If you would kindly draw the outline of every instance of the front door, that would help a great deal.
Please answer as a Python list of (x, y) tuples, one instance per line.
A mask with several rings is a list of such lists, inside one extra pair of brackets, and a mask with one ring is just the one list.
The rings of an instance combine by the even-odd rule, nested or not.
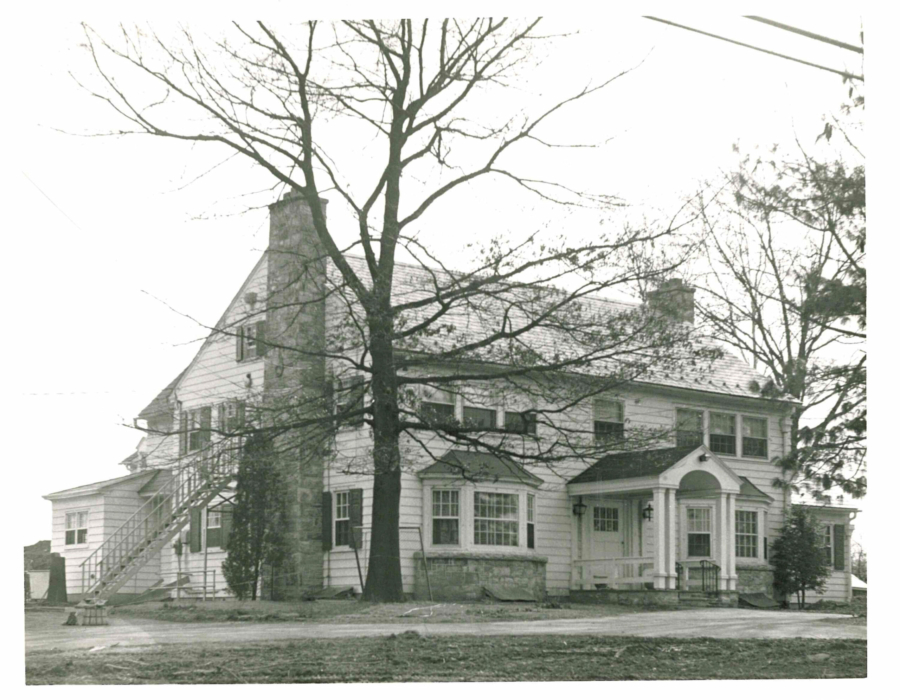
[(590, 529), (591, 559), (612, 559), (624, 556), (625, 528), (626, 523), (624, 509), (624, 503), (620, 501), (598, 501), (593, 503), (591, 510), (591, 517), (588, 523)]

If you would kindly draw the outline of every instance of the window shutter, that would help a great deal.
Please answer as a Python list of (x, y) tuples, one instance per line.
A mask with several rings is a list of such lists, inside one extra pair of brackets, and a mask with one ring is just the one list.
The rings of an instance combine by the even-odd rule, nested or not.
[(841, 524), (836, 524), (833, 526), (834, 542), (834, 569), (842, 571), (845, 569), (845, 526)]
[(209, 444), (211, 438), (212, 408), (211, 406), (205, 406), (201, 408), (201, 433), (200, 437), (201, 445), (205, 446)]
[(245, 426), (245, 402), (242, 400), (238, 400), (236, 407), (236, 415), (237, 427), (239, 430), (243, 430)]
[(180, 418), (179, 445), (179, 454), (184, 456), (187, 452), (187, 442), (188, 414), (186, 411), (182, 410)]
[(261, 357), (266, 354), (265, 333), (265, 321), (258, 321), (256, 324), (256, 353), (257, 357)]
[(322, 546), (323, 550), (327, 551), (331, 550), (333, 545), (332, 538), (332, 493), (327, 491), (322, 493)]
[(350, 524), (352, 536), (351, 543), (351, 548), (356, 549), (361, 548), (363, 538), (362, 533), (363, 509), (363, 489), (352, 489), (349, 493), (350, 519)]
[(202, 508), (193, 506), (190, 510), (190, 527), (189, 534), (190, 552), (195, 553), (201, 551)]
[(219, 506), (219, 510), (221, 511), (221, 546), (223, 549), (227, 549), (231, 529), (233, 520), (233, 514), (232, 510), (233, 506), (229, 503), (226, 503)]
[(243, 327), (239, 327), (235, 333), (236, 361), (240, 362), (244, 359), (243, 348), (243, 335), (244, 331)]
[(223, 402), (217, 405), (217, 429), (221, 432), (227, 432), (226, 406)]

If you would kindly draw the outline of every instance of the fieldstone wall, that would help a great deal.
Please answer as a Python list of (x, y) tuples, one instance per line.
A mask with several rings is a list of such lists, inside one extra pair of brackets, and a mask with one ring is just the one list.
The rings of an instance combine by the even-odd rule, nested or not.
[(445, 552), (427, 554), (428, 581), (425, 574), (425, 559), (421, 552), (415, 552), (415, 576), (414, 591), (417, 600), (429, 600), (429, 580), (434, 601), (467, 600), (479, 600), (484, 596), (483, 586), (493, 584), (499, 586), (525, 588), (539, 600), (543, 600), (546, 588), (546, 557), (525, 554)]
[(677, 606), (679, 602), (679, 592), (675, 590), (633, 590), (599, 589), (597, 590), (573, 590), (569, 592), (569, 598), (572, 602), (581, 603), (588, 603), (645, 606)]
[(754, 566), (737, 566), (737, 572), (738, 576), (737, 589), (738, 593), (764, 593), (770, 597), (775, 598), (774, 585), (773, 587), (774, 575), (772, 569), (767, 565), (758, 565)]
[[(270, 223), (267, 298), (261, 302), (266, 314), (265, 397), (260, 419), (263, 424), (282, 425), (304, 420), (323, 410), (326, 374), (321, 352), (325, 337), (325, 311), (323, 298), (325, 286), (325, 262), (314, 226), (311, 212), (305, 198), (292, 191), (270, 206)], [(283, 471), (289, 524), (288, 539), (291, 554), (287, 562), (273, 571), (264, 566), (262, 589), (264, 596), (284, 600), (295, 600), (323, 587), (322, 511), (321, 499), (324, 483), (324, 442), (319, 428), (303, 428), (280, 436), (276, 441), (279, 463)]]

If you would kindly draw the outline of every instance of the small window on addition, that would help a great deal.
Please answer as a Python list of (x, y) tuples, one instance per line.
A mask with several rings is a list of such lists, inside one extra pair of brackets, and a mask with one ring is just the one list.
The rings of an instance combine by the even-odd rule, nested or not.
[(736, 510), (735, 515), (736, 539), (736, 556), (740, 558), (758, 558), (758, 513), (755, 511), (744, 511)]
[(710, 450), (718, 454), (735, 456), (737, 454), (736, 447), (736, 418), (733, 414), (710, 413)]
[(86, 544), (88, 531), (87, 527), (89, 511), (79, 511), (66, 513), (65, 522), (66, 527), (65, 538), (65, 544), (69, 545)]

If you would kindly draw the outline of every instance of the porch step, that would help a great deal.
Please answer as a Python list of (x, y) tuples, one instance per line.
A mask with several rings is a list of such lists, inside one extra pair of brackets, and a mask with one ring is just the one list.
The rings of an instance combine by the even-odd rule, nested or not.
[(701, 591), (679, 591), (678, 595), (679, 605), (686, 607), (709, 607), (711, 603), (716, 601), (717, 597), (717, 593), (709, 593)]

